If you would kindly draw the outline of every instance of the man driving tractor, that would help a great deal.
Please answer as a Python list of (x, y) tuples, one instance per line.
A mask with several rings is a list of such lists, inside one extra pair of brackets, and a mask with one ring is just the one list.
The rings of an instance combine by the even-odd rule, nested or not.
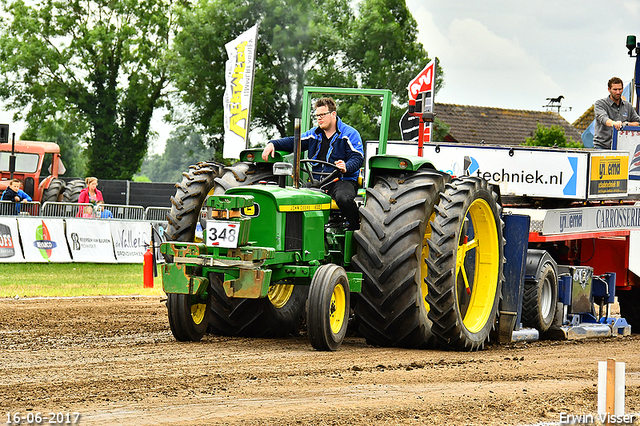
[[(301, 151), (308, 150), (310, 159), (317, 160), (325, 163), (313, 163), (312, 170), (315, 178), (320, 180), (324, 176), (328, 176), (333, 169), (338, 169), (343, 175), (322, 187), (336, 202), (340, 210), (346, 217), (349, 223), (348, 230), (355, 230), (359, 228), (359, 211), (354, 199), (357, 194), (359, 171), (363, 164), (364, 160), (363, 146), (361, 137), (357, 130), (343, 122), (337, 114), (335, 101), (331, 98), (321, 98), (315, 104), (316, 110), (315, 115), (318, 125), (304, 133), (301, 137)], [(263, 160), (267, 161), (270, 154), (273, 158), (275, 150), (293, 152), (294, 137), (286, 137), (281, 139), (273, 140), (268, 143), (262, 153)]]

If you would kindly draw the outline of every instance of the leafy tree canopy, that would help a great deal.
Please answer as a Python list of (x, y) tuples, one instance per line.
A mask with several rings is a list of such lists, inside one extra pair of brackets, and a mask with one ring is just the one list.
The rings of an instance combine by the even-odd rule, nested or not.
[[(398, 124), (407, 103), (407, 83), (430, 61), (423, 46), (416, 41), (417, 25), (403, 0), (362, 0), (355, 12), (350, 0), (243, 0), (231, 3), (220, 0), (199, 0), (195, 5), (181, 8), (179, 23), (183, 30), (176, 36), (175, 45), (177, 55), (173, 70), (182, 101), (193, 109), (192, 123), (204, 129), (217, 153), (221, 153), (223, 133), (223, 112), (221, 106), (225, 88), (224, 72), (227, 56), (224, 45), (255, 24), (259, 23), (256, 68), (252, 109), (252, 129), (259, 128), (269, 137), (293, 134), (293, 118), (301, 114), (302, 88), (306, 85), (344, 87), (388, 88), (393, 91), (395, 101), (391, 121), (391, 138), (400, 139)], [(364, 140), (377, 139), (381, 99), (366, 97), (338, 99), (340, 117), (360, 131)], [(441, 73), (436, 87), (443, 85)]]
[(529, 146), (558, 147), (579, 148), (583, 148), (583, 143), (574, 141), (571, 137), (567, 140), (563, 126), (553, 125), (550, 127), (546, 127), (539, 123), (538, 124), (533, 136), (526, 139), (524, 145)]
[(7, 101), (9, 108), (18, 110), (15, 119), (24, 119), (36, 133), (44, 124), (66, 112), (86, 123), (88, 131), (84, 136), (87, 142), (87, 172), (100, 178), (129, 179), (139, 168), (147, 149), (151, 118), (154, 108), (162, 105), (163, 93), (168, 80), (167, 69), (169, 39), (175, 26), (170, 0), (21, 0), (0, 0), (4, 17), (0, 23), (0, 99)]

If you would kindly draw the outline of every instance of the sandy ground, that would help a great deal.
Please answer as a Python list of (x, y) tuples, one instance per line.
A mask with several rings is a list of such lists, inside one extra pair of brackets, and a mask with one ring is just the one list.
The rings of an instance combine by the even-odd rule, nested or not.
[[(125, 425), (265, 425), (510, 425), (557, 424), (569, 415), (597, 414), (597, 362), (611, 357), (626, 363), (626, 413), (640, 413), (640, 335), (585, 341), (548, 341), (501, 346), (492, 344), (483, 352), (469, 353), (393, 349), (368, 346), (360, 337), (348, 337), (339, 351), (330, 354), (313, 351), (305, 336), (279, 340), (247, 339), (206, 336), (200, 343), (177, 343), (168, 328), (165, 305), (160, 297), (128, 297), (124, 298), (0, 299), (0, 377), (2, 422), (8, 421), (7, 414), (43, 414), (42, 424), (50, 424), (50, 413), (81, 413), (76, 424)], [(53, 424), (60, 424), (61, 416), (53, 417)]]

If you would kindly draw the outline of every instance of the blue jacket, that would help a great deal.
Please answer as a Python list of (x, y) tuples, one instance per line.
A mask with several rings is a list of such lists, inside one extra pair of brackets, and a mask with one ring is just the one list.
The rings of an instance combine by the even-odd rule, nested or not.
[[(337, 119), (337, 130), (331, 139), (326, 161), (332, 163), (338, 160), (342, 160), (345, 162), (347, 171), (343, 175), (342, 180), (357, 180), (359, 175), (359, 171), (364, 161), (363, 147), (361, 137), (357, 130), (350, 126), (343, 123), (339, 116)], [(308, 157), (312, 159), (316, 159), (319, 153), (323, 136), (323, 130), (316, 126), (301, 135), (301, 151), (308, 150)], [(293, 152), (294, 137), (286, 137), (284, 138), (270, 141), (274, 146), (276, 150)], [(321, 165), (317, 165), (313, 167), (313, 172), (332, 172), (334, 169), (328, 166)]]

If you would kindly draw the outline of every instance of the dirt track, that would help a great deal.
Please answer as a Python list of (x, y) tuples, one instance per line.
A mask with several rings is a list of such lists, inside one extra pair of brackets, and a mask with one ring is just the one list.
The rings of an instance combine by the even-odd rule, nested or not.
[(0, 348), (3, 356), (0, 371), (2, 422), (7, 422), (6, 413), (44, 413), (46, 424), (49, 412), (80, 412), (79, 424), (208, 425), (212, 424), (353, 425), (525, 425), (560, 422), (562, 412), (574, 415), (596, 414), (597, 361), (610, 357), (626, 362), (627, 413), (640, 413), (640, 336), (575, 342), (541, 342), (491, 347), (476, 353), (392, 349), (367, 346), (362, 338), (349, 337), (337, 353), (314, 352), (304, 336), (282, 340), (223, 338), (209, 335), (200, 343), (178, 343), (172, 337), (166, 320), (166, 308), (159, 297), (137, 298), (100, 298), (0, 300)]

